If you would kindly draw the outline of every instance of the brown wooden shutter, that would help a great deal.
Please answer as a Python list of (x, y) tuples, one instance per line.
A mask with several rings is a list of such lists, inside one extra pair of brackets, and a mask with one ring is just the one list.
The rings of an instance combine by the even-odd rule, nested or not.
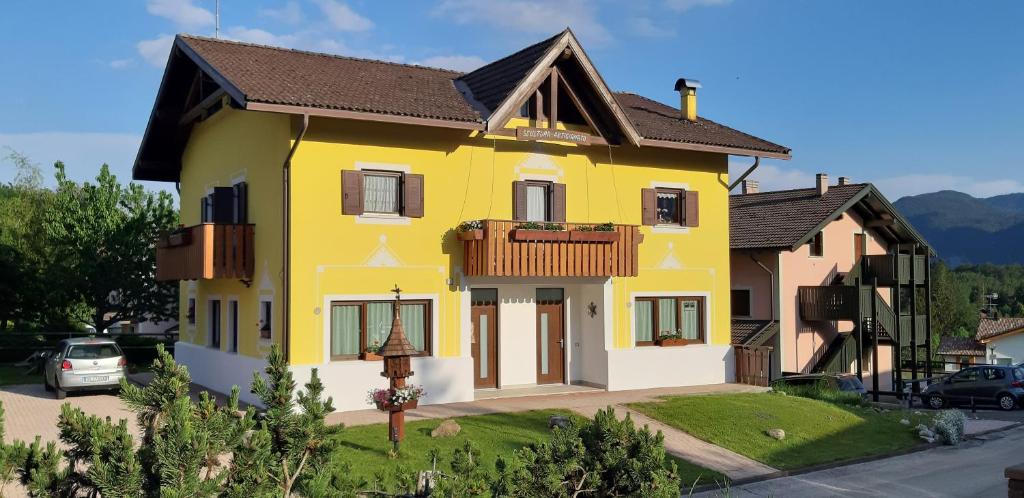
[(526, 182), (520, 181), (513, 181), (513, 220), (526, 220), (527, 216), (527, 206), (528, 202), (527, 193), (527, 186)]
[(641, 193), (642, 195), (642, 225), (647, 225), (651, 226), (656, 225), (657, 221), (656, 211), (657, 197), (656, 189), (642, 189)]
[(423, 217), (424, 213), (424, 176), (421, 174), (405, 174), (403, 177), (403, 196), (402, 215), (409, 217), (418, 218)]
[(342, 213), (348, 215), (359, 215), (363, 214), (363, 174), (361, 171), (349, 170), (342, 171), (342, 193), (343, 197), (342, 204)]
[(684, 191), (685, 203), (685, 219), (683, 225), (689, 227), (695, 227), (699, 226), (699, 197), (697, 191)]
[(554, 183), (551, 186), (552, 203), (551, 208), (551, 222), (566, 222), (566, 184)]

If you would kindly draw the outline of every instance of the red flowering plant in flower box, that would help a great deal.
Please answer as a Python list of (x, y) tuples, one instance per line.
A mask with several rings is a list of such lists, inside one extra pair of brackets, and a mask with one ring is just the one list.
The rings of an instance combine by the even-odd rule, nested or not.
[(368, 404), (376, 405), (379, 410), (386, 411), (391, 411), (403, 409), (412, 409), (417, 407), (419, 399), (425, 396), (425, 390), (420, 386), (410, 385), (405, 387), (393, 389), (385, 388), (380, 388), (372, 389), (368, 392), (367, 399)]

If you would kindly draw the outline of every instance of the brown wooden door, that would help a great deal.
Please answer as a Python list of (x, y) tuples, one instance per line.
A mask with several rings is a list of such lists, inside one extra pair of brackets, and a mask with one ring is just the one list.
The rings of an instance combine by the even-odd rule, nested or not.
[(564, 302), (562, 289), (537, 289), (537, 384), (564, 383)]
[(854, 235), (854, 264), (858, 264), (865, 253), (866, 247), (866, 235), (862, 233), (858, 233)]
[(471, 349), (474, 365), (474, 388), (497, 388), (497, 293), (495, 289), (472, 289), (471, 294), (471, 312), (472, 326)]

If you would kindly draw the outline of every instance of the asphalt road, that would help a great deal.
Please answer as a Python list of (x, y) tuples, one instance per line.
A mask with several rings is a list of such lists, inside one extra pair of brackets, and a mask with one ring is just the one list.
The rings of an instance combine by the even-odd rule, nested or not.
[(710, 492), (699, 495), (707, 497), (728, 496), (739, 498), (754, 497), (941, 497), (990, 497), (1007, 496), (1007, 482), (1003, 475), (1004, 467), (1024, 462), (1024, 426), (981, 436), (967, 441), (956, 447), (944, 446), (907, 455), (734, 487), (726, 492)]

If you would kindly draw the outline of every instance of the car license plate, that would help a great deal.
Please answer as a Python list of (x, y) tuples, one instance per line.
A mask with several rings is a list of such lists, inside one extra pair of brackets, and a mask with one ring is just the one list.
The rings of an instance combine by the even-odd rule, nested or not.
[(108, 376), (86, 376), (81, 379), (85, 382), (101, 382), (106, 381), (108, 380)]

